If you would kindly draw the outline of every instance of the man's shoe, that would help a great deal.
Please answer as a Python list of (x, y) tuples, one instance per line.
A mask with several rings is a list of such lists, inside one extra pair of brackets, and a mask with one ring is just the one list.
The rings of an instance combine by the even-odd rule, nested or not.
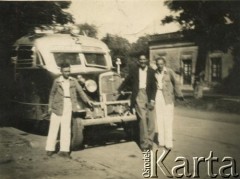
[(141, 151), (144, 152), (148, 152), (150, 150), (147, 148), (141, 148)]
[(47, 156), (51, 156), (56, 152), (52, 151), (48, 151), (46, 152)]
[(153, 149), (153, 145), (151, 144), (149, 144), (148, 147), (149, 150), (152, 150)]
[(168, 147), (164, 146), (165, 149), (168, 150), (172, 150), (172, 147)]
[(69, 153), (70, 152), (59, 152), (58, 155), (63, 158), (71, 159), (72, 158)]

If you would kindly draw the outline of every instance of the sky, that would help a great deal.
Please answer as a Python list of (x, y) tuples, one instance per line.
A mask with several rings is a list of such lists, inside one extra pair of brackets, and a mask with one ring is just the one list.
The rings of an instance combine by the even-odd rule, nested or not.
[(161, 25), (161, 21), (165, 16), (170, 14), (170, 12), (164, 4), (164, 0), (72, 0), (72, 4), (68, 10), (73, 16), (77, 24), (83, 23), (94, 24), (98, 29), (98, 38), (102, 38), (107, 33), (118, 35), (127, 39), (131, 42), (135, 42), (139, 37), (148, 34), (173, 32), (178, 30), (179, 26), (175, 24)]

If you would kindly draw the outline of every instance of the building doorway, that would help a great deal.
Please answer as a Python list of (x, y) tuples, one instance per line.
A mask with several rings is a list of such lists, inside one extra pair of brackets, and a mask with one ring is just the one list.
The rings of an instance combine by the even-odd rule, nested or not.
[(190, 85), (192, 84), (191, 80), (192, 76), (192, 60), (190, 59), (187, 59), (183, 60), (183, 84), (186, 85)]
[(220, 82), (221, 80), (221, 75), (222, 77), (221, 72), (222, 68), (221, 57), (214, 57), (212, 58), (211, 59), (211, 78), (212, 82)]

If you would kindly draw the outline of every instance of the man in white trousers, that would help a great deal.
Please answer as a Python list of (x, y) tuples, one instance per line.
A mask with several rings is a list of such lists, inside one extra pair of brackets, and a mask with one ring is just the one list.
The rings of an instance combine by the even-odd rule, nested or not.
[(60, 140), (60, 149), (59, 156), (66, 158), (71, 158), (70, 155), (71, 128), (72, 112), (76, 112), (79, 105), (77, 105), (77, 91), (84, 102), (90, 106), (92, 106), (92, 102), (88, 98), (81, 87), (76, 79), (70, 76), (70, 64), (64, 62), (61, 66), (61, 71), (62, 75), (56, 79), (53, 84), (50, 94), (49, 101), (49, 112), (51, 112), (50, 123), (49, 131), (46, 144), (46, 150), (48, 156), (52, 156), (55, 152), (56, 143), (59, 127), (61, 127)]
[(174, 108), (174, 97), (178, 98), (180, 100), (184, 100), (182, 92), (176, 79), (174, 71), (166, 67), (166, 61), (164, 57), (158, 57), (156, 60), (156, 64), (157, 68), (155, 73), (155, 77), (157, 82), (157, 90), (155, 102), (156, 106), (155, 108), (156, 112), (156, 121), (158, 133), (158, 139), (159, 145), (160, 147), (164, 147), (168, 149), (172, 149), (173, 145), (173, 133), (172, 128), (173, 130)]

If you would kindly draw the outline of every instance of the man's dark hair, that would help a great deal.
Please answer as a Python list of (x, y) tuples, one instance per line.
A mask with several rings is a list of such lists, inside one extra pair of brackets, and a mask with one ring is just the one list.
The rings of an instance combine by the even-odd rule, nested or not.
[(143, 56), (147, 59), (145, 60), (149, 60), (147, 56), (143, 54), (142, 54), (140, 55), (139, 55), (138, 59), (141, 59), (139, 58)]
[(139, 53), (138, 56), (139, 59), (141, 55), (142, 56), (145, 56), (147, 60), (148, 58), (149, 60), (149, 53)]
[(69, 68), (70, 66), (70, 64), (66, 62), (62, 62), (64, 63), (61, 63), (60, 67), (61, 69), (65, 68)]

